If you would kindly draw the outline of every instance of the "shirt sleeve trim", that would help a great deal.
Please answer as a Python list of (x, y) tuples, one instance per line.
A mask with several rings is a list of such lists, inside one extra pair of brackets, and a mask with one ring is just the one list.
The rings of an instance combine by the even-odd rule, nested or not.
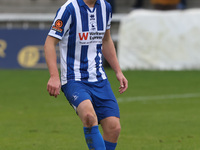
[(49, 33), (48, 35), (58, 39), (61, 40), (62, 40), (62, 36), (61, 38), (60, 36), (55, 34)]

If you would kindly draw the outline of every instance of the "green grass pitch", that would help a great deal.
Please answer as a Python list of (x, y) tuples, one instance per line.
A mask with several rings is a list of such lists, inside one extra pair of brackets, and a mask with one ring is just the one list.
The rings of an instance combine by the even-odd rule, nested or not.
[[(200, 150), (200, 71), (125, 71), (124, 73), (129, 81), (129, 89), (121, 96), (118, 92), (119, 85), (112, 70), (106, 70), (109, 79), (120, 106), (122, 130), (119, 139), (117, 150)], [(67, 101), (62, 93), (57, 99), (49, 96), (46, 90), (46, 86), (49, 76), (48, 70), (0, 70), (0, 150), (88, 150), (84, 138), (81, 122)]]

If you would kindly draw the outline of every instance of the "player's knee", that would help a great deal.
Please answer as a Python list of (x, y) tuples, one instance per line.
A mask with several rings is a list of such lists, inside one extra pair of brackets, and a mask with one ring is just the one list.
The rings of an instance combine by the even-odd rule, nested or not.
[(84, 122), (83, 122), (85, 127), (90, 127), (94, 126), (98, 124), (97, 122), (97, 118), (96, 115), (90, 113), (86, 113), (84, 117)]
[(119, 136), (119, 135), (121, 131), (121, 126), (119, 125), (114, 126), (112, 129), (111, 127), (111, 133), (112, 131), (115, 136)]
[(111, 125), (110, 125), (107, 131), (108, 136), (112, 136), (113, 137), (118, 138), (119, 135), (121, 131), (121, 127), (120, 124), (113, 124)]

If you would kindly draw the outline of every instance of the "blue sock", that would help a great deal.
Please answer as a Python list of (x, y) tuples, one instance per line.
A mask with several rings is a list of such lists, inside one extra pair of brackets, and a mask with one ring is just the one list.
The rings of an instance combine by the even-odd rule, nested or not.
[(117, 143), (113, 143), (106, 141), (104, 141), (106, 146), (106, 150), (115, 150), (115, 149), (117, 145)]
[(100, 132), (98, 128), (98, 124), (97, 126), (94, 126), (90, 128), (86, 127), (84, 127), (84, 131), (86, 142), (88, 146), (89, 150), (106, 150), (104, 141)]

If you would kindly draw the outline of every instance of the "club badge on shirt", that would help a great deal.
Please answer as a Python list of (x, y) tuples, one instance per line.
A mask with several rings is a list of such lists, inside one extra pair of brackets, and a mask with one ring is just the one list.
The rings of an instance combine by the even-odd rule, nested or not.
[(63, 28), (63, 21), (59, 19), (55, 22), (55, 24), (52, 28), (52, 30), (54, 30), (61, 33), (63, 31), (62, 26)]
[(97, 30), (97, 26), (96, 19), (94, 14), (90, 14), (89, 19), (89, 27), (91, 31), (93, 31)]

